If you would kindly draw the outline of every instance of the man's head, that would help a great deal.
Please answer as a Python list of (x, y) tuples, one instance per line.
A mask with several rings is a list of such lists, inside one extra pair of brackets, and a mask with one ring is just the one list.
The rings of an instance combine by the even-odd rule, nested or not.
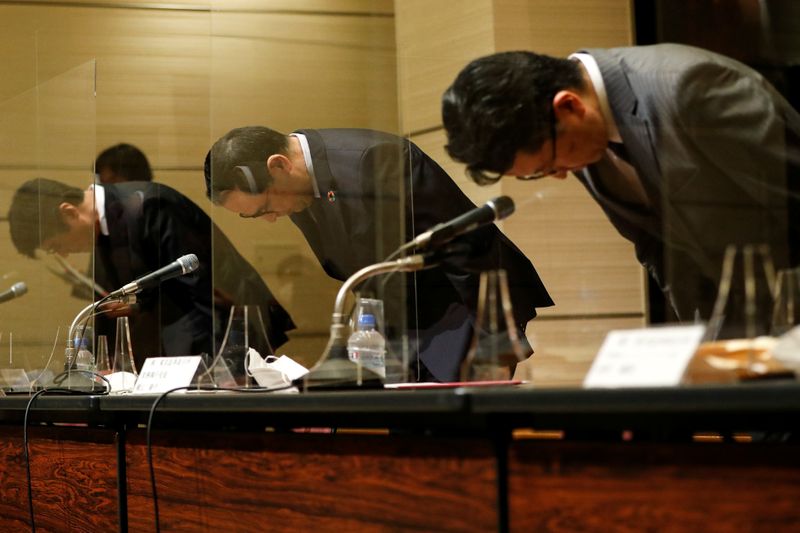
[(39, 249), (64, 255), (91, 250), (96, 232), (96, 217), (92, 201), (86, 199), (86, 191), (60, 182), (43, 178), (36, 178), (25, 183), (15, 192), (8, 215), (12, 241), (19, 252), (30, 257), (35, 257), (35, 250)]
[(142, 151), (130, 144), (121, 143), (106, 149), (98, 155), (95, 164), (95, 171), (100, 182), (104, 184), (132, 181), (152, 181), (152, 172), (148, 160)]
[(214, 143), (205, 160), (204, 173), (207, 195), (214, 203), (239, 214), (242, 218), (263, 218), (268, 221), (303, 210), (308, 206), (313, 191), (301, 150), (293, 146), (292, 139), (278, 132), (265, 127), (253, 126), (233, 129)]
[(580, 168), (599, 159), (607, 141), (604, 122), (596, 104), (596, 95), (585, 78), (579, 62), (521, 51), (499, 53), (474, 60), (462, 70), (442, 98), (443, 123), (448, 135), (447, 151), (455, 160), (466, 163), (469, 176), (479, 184), (495, 183), (502, 175), (515, 175), (520, 177), (565, 176), (567, 171)]

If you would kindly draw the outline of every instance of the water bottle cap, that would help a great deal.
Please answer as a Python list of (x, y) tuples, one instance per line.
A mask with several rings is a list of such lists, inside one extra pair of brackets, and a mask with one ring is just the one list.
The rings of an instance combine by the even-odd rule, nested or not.
[(367, 313), (360, 315), (358, 322), (359, 326), (368, 326), (375, 327), (375, 319), (374, 315)]

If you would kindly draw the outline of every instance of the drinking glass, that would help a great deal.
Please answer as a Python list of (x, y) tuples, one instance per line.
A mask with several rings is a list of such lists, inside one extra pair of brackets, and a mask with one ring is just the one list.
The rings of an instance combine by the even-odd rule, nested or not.
[(128, 317), (118, 317), (116, 327), (115, 348), (112, 369), (112, 373), (121, 372), (128, 372), (138, 376), (133, 357), (133, 353), (131, 341), (129, 321)]
[(771, 336), (778, 336), (782, 335), (800, 323), (800, 267), (790, 269), (783, 269), (778, 272), (775, 294), (775, 302), (772, 315), (771, 332)]

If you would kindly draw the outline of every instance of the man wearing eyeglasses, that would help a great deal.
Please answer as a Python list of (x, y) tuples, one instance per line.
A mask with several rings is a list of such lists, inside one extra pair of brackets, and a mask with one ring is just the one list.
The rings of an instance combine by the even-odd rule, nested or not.
[(442, 114), (448, 137), (447, 151), (454, 159), (466, 163), (469, 176), (479, 184), (492, 184), (505, 175), (528, 181), (548, 176), (564, 178), (572, 172), (583, 184), (621, 234), (635, 244), (637, 257), (668, 295), (677, 319), (708, 318), (715, 298), (725, 248), (728, 244), (769, 243), (778, 267), (797, 261), (798, 217), (796, 195), (800, 162), (800, 115), (758, 73), (736, 61), (708, 51), (681, 45), (666, 45), (586, 50), (564, 59), (526, 52), (504, 52), (480, 58), (466, 65), (443, 95)]
[[(231, 130), (214, 144), (206, 159), (205, 174), (207, 194), (213, 202), (246, 218), (258, 218), (271, 223), (286, 215), (300, 229), (328, 276), (343, 281), (363, 267), (385, 260), (401, 243), (400, 236), (410, 239), (475, 207), (444, 171), (412, 142), (387, 133), (361, 129), (304, 129), (286, 135), (265, 127), (248, 127)], [(421, 380), (453, 381), (459, 377), (459, 366), (473, 336), (480, 270), (505, 268), (512, 294), (515, 323), (524, 337), (525, 326), (536, 314), (536, 308), (554, 305), (528, 258), (492, 224), (464, 236), (460, 240), (470, 251), (470, 258), (462, 264), (450, 264), (418, 272), (407, 278), (406, 305), (395, 314), (408, 316), (409, 343), (422, 365), (415, 377)], [(386, 301), (388, 307), (399, 305), (397, 301)]]

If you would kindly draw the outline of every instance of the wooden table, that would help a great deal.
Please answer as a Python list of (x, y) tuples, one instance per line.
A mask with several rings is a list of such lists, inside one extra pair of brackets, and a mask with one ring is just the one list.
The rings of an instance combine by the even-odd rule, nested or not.
[[(794, 441), (800, 419), (800, 385), (791, 383), (639, 390), (556, 390), (458, 389), (426, 391), (353, 391), (300, 394), (186, 394), (167, 398), (158, 406), (153, 427), (153, 452), (161, 526), (164, 531), (273, 531), (311, 529), (323, 531), (607, 531), (614, 530), (791, 531), (800, 527), (800, 448)], [(87, 397), (48, 396), (37, 399), (31, 414), (30, 450), (37, 529), (52, 531), (154, 531), (153, 505), (143, 426), (155, 396)], [(22, 417), (27, 398), (0, 398), (0, 453), (2, 457), (0, 531), (19, 531), (29, 527), (22, 447)], [(700, 431), (711, 435), (701, 442), (691, 437)], [(543, 439), (553, 429), (564, 438)], [(340, 428), (334, 434), (311, 428)]]

